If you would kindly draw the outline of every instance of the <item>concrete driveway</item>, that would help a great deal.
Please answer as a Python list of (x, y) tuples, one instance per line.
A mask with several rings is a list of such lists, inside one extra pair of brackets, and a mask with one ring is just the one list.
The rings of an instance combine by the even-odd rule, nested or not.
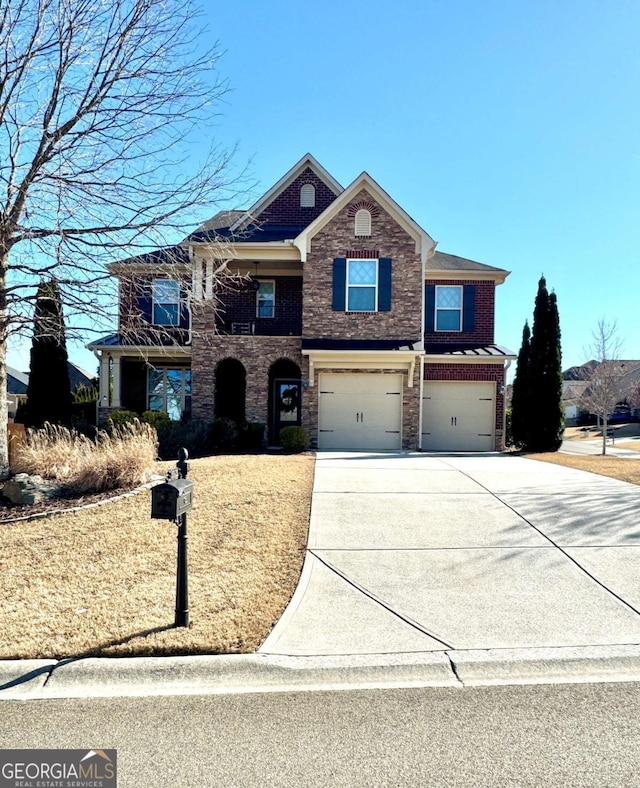
[(338, 655), (405, 654), (434, 651), (623, 645), (640, 644), (640, 487), (567, 468), (506, 455), (461, 455), (320, 453), (317, 459), (308, 550), (300, 584), (286, 612), (260, 650), (265, 655)]

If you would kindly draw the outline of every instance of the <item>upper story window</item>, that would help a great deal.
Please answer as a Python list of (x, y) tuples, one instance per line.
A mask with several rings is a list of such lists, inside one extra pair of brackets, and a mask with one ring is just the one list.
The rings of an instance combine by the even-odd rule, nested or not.
[(354, 232), (355, 236), (371, 236), (371, 214), (369, 210), (361, 209), (355, 213), (355, 230)]
[(462, 331), (462, 313), (463, 291), (462, 286), (437, 286), (435, 294), (435, 331), (447, 331), (458, 332)]
[[(372, 257), (338, 258), (333, 259), (332, 294), (331, 304), (333, 312), (391, 312), (392, 290), (392, 259), (383, 257), (377, 258)], [(376, 254), (362, 249), (361, 254)]]
[(362, 259), (347, 259), (347, 296), (346, 311), (377, 311), (378, 301), (378, 260)]
[(153, 281), (153, 309), (152, 316), (154, 324), (166, 326), (178, 326), (180, 323), (180, 286), (178, 281), (166, 279), (157, 279)]
[(306, 183), (302, 186), (300, 190), (300, 207), (315, 207), (315, 188), (313, 184)]
[(258, 318), (273, 318), (275, 315), (275, 281), (271, 280), (259, 280), (259, 288), (256, 295), (257, 301), (256, 314)]

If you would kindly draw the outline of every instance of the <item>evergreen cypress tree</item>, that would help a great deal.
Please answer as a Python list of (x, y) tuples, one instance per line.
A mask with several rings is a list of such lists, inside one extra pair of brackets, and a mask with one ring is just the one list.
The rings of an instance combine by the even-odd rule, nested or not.
[(71, 420), (71, 396), (67, 362), (68, 358), (66, 348), (65, 329), (60, 292), (58, 282), (54, 279), (40, 283), (37, 293), (34, 320), (34, 330), (31, 353), (29, 382), (27, 392), (27, 404), (25, 416), (25, 422), (28, 426), (41, 427), (45, 421), (55, 424), (70, 426)]
[(535, 302), (533, 328), (531, 340), (529, 372), (529, 404), (527, 417), (528, 435), (525, 445), (526, 450), (543, 452), (557, 450), (560, 445), (564, 428), (564, 420), (562, 404), (562, 382), (560, 332), (559, 318), (555, 293), (549, 295), (544, 276), (538, 282), (538, 291)]
[(561, 446), (565, 425), (565, 414), (562, 402), (563, 390), (561, 335), (556, 293), (552, 291), (549, 298), (550, 308), (550, 345), (549, 364), (550, 368), (548, 381), (549, 385), (547, 394), (549, 403), (548, 428), (549, 444), (555, 452)]
[(529, 444), (528, 423), (528, 418), (530, 411), (530, 384), (531, 334), (528, 321), (525, 321), (523, 332), (521, 348), (518, 354), (516, 373), (514, 379), (512, 393), (511, 435), (514, 446), (520, 448)]

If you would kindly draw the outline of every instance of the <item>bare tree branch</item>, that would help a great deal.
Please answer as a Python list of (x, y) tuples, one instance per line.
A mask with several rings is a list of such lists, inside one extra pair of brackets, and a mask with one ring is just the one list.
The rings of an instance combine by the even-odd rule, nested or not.
[(592, 343), (587, 353), (598, 362), (594, 367), (585, 390), (580, 399), (580, 407), (602, 420), (602, 454), (606, 455), (606, 444), (608, 419), (618, 403), (623, 397), (621, 389), (621, 380), (624, 374), (624, 365), (620, 364), (622, 345), (618, 335), (617, 325), (615, 321), (611, 323), (602, 318), (598, 322), (597, 328), (592, 332)]
[[(209, 218), (216, 205), (237, 193), (237, 181), (230, 180), (229, 165), (232, 153), (213, 144), (205, 161), (194, 160), (192, 139), (212, 138), (214, 121), (228, 85), (217, 76), (218, 48), (200, 49), (202, 26), (198, 9), (191, 0), (7, 0), (0, 8), (0, 413), (6, 408), (6, 343), (11, 333), (25, 333), (30, 325), (36, 288), (40, 279), (54, 276), (60, 285), (69, 327), (97, 332), (114, 322), (117, 291), (107, 264), (171, 245), (184, 237), (184, 226), (198, 218)], [(0, 465), (6, 464), (5, 422), (0, 418)]]

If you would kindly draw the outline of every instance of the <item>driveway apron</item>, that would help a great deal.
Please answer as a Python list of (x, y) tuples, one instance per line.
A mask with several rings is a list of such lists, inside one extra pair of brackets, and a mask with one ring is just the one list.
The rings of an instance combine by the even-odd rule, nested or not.
[(564, 467), (507, 455), (442, 455), (410, 453), (371, 454), (339, 452), (317, 454), (308, 548), (300, 583), (283, 616), (259, 651), (283, 655), (343, 655), (388, 654), (450, 650), (640, 644), (640, 489), (634, 485)]

